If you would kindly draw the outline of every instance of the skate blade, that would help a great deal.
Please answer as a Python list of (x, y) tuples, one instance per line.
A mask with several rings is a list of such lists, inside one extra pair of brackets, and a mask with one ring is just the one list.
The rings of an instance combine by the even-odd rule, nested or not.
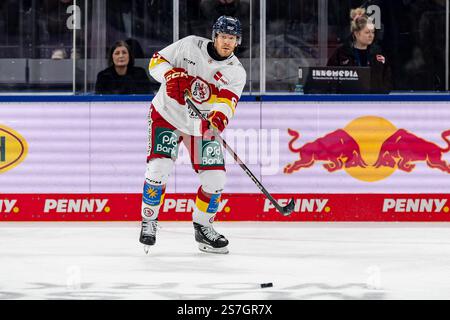
[(203, 252), (209, 253), (222, 254), (228, 254), (229, 252), (227, 247), (218, 248), (214, 248), (210, 246), (205, 244), (199, 243), (198, 246), (199, 250)]

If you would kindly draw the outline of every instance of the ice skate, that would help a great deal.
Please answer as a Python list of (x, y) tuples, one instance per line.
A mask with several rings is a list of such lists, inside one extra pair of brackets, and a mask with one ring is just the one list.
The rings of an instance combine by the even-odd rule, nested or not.
[(144, 244), (144, 250), (146, 254), (148, 254), (150, 247), (155, 244), (156, 240), (157, 220), (150, 220), (144, 219), (142, 220), (140, 237), (139, 241), (143, 244)]
[(215, 231), (213, 227), (204, 226), (194, 222), (195, 239), (198, 243), (198, 246), (201, 251), (211, 253), (227, 254), (229, 252), (227, 246), (229, 242), (224, 236)]

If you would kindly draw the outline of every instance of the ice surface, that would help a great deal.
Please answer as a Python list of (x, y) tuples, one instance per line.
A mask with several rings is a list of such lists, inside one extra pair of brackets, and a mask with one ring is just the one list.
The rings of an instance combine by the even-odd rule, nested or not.
[[(270, 299), (450, 299), (450, 224), (440, 223), (322, 223), (222, 222), (216, 223), (216, 228), (230, 239), (230, 255), (217, 255), (200, 252), (194, 240), (192, 224), (187, 222), (161, 222), (157, 243), (147, 256), (138, 240), (140, 228), (138, 222), (118, 223), (2, 223), (0, 225), (0, 299)], [(259, 284), (272, 282), (274, 287), (262, 289)]]

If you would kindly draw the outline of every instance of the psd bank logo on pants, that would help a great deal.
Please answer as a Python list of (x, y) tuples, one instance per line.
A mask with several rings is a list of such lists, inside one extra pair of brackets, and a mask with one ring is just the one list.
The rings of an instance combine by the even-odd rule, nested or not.
[(12, 129), (8, 127), (4, 126), (0, 124), (0, 174), (12, 169), (22, 162), (25, 158), (27, 154), (28, 150), (28, 146), (25, 140), (19, 133)]
[(201, 151), (200, 155), (201, 159), (201, 163), (199, 163), (203, 166), (220, 166), (224, 165), (224, 160), (222, 151), (221, 146), (219, 142), (214, 140), (202, 140), (201, 147), (200, 145)]
[(176, 159), (178, 155), (178, 143), (179, 137), (175, 131), (170, 129), (162, 128), (156, 128), (154, 151), (155, 154), (159, 154), (167, 156), (173, 158), (171, 159)]

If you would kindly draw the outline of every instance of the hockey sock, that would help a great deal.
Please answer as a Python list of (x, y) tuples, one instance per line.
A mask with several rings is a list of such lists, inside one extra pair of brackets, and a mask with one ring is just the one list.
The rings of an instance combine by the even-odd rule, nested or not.
[(202, 186), (198, 190), (195, 205), (196, 203), (193, 213), (193, 222), (206, 226), (210, 226), (213, 222), (219, 207), (221, 194), (220, 193), (214, 194), (210, 194), (203, 191)]
[(164, 200), (166, 185), (153, 185), (146, 179), (144, 186), (143, 196), (142, 201), (142, 207), (141, 214), (143, 219), (154, 220), (158, 219), (159, 210)]

